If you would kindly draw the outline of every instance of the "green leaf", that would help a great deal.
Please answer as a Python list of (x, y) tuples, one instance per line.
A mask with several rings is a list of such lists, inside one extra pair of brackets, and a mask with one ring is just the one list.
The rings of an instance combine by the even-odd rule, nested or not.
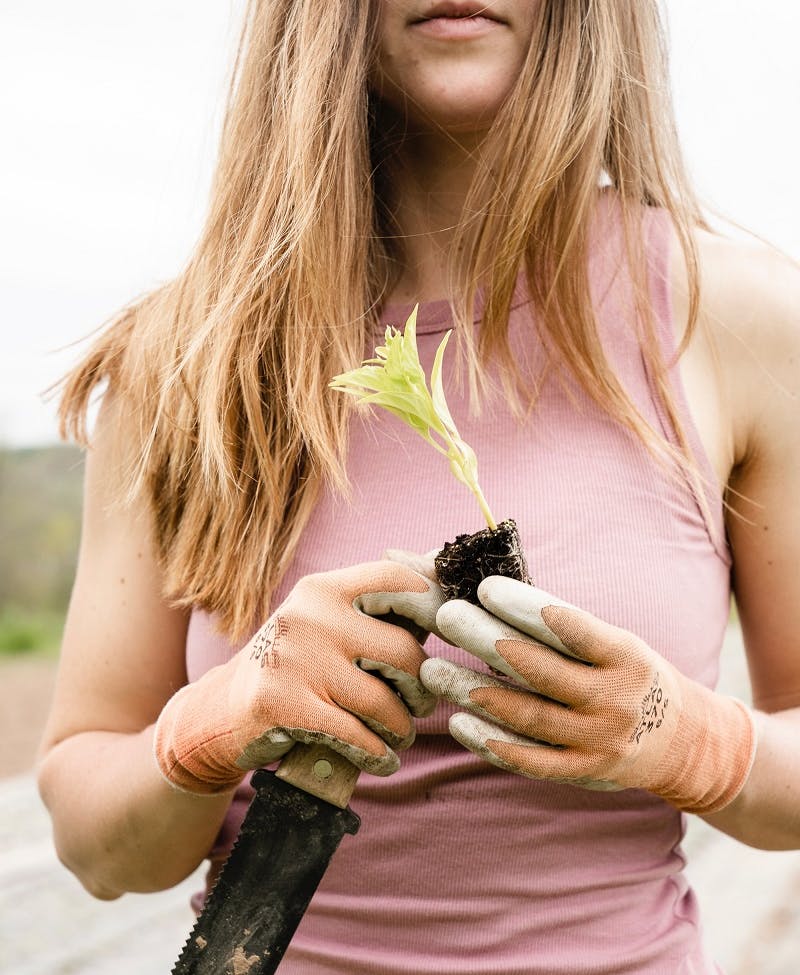
[(384, 345), (375, 348), (374, 358), (364, 361), (360, 367), (335, 377), (328, 385), (356, 398), (361, 404), (382, 407), (405, 422), (411, 429), (448, 458), (453, 475), (473, 492), (490, 527), (495, 528), (496, 524), (478, 484), (477, 459), (473, 450), (460, 436), (446, 402), (442, 378), (444, 352), (452, 331), (446, 333), (436, 352), (432, 368), (430, 390), (419, 358), (416, 340), (417, 305), (407, 320), (403, 333), (389, 326), (385, 330)]

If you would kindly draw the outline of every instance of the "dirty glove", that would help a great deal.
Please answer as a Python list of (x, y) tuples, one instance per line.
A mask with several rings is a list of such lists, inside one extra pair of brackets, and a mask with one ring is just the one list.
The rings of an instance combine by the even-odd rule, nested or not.
[(514, 773), (597, 789), (643, 788), (684, 810), (706, 814), (722, 809), (737, 796), (749, 774), (755, 751), (755, 729), (751, 713), (741, 702), (715, 693), (687, 677), (633, 634), (608, 624), (534, 587), (504, 577), (490, 577), (482, 582), (477, 593), (484, 608), (462, 601), (445, 602), (436, 617), (441, 634), (512, 680), (495, 679), (439, 659), (426, 660), (420, 673), (427, 688), (470, 711), (451, 716), (450, 731), (455, 739), (490, 762)]
[(246, 772), (281, 758), (296, 741), (325, 743), (362, 770), (388, 776), (400, 766), (395, 750), (407, 747), (414, 739), (413, 716), (429, 715), (436, 701), (419, 681), (419, 668), (426, 656), (417, 640), (403, 627), (367, 616), (389, 614), (414, 622), (421, 630), (430, 630), (443, 597), (435, 583), (404, 566), (384, 561), (303, 577), (268, 621), (230, 661), (214, 668), (169, 699), (156, 723), (154, 745), (158, 767), (167, 780), (184, 791), (206, 795), (234, 789)]

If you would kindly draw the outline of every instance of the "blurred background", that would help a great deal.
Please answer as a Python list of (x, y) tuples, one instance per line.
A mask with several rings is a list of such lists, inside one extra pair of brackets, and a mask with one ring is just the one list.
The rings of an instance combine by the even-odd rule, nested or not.
[[(94, 903), (54, 860), (45, 816), (35, 796), (30, 769), (53, 684), (61, 624), (67, 602), (79, 536), (82, 465), (78, 450), (58, 444), (53, 405), (41, 395), (78, 357), (87, 336), (126, 302), (175, 275), (188, 255), (203, 220), (226, 84), (244, 0), (126, 0), (23, 3), (0, 2), (0, 108), (3, 146), (0, 165), (0, 642), (0, 969), (24, 973), (128, 971), (117, 950), (120, 933), (140, 931), (131, 973), (166, 972), (190, 923), (185, 900), (193, 879), (176, 892), (106, 904)], [(800, 6), (792, 0), (762, 0), (757, 4), (723, 0), (668, 0), (673, 82), (680, 131), (691, 171), (708, 206), (800, 258), (800, 195), (797, 188)], [(759, 854), (692, 822), (686, 842), (712, 948), (730, 975), (789, 975), (796, 972), (800, 937), (800, 863), (794, 854)], [(748, 677), (734, 620), (723, 659), (723, 687), (746, 698)], [(48, 934), (32, 923), (30, 904), (49, 917)]]

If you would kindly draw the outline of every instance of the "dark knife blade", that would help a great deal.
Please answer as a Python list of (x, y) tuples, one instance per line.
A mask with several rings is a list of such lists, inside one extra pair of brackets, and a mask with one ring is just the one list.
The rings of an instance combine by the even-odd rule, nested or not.
[(239, 836), (175, 966), (171, 975), (268, 975), (274, 973), (332, 857), (345, 833), (356, 834), (361, 820), (348, 808), (340, 808), (279, 778), (275, 773), (261, 770), (254, 774), (251, 781), (256, 792), (243, 822)]

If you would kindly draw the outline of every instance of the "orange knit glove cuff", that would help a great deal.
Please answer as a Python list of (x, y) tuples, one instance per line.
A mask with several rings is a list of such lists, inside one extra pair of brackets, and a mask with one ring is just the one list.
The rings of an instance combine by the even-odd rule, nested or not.
[(680, 720), (668, 751), (646, 787), (684, 811), (701, 814), (713, 813), (727, 806), (741, 791), (750, 773), (755, 755), (756, 731), (752, 712), (741, 701), (720, 695), (684, 677), (681, 682), (682, 703)]

